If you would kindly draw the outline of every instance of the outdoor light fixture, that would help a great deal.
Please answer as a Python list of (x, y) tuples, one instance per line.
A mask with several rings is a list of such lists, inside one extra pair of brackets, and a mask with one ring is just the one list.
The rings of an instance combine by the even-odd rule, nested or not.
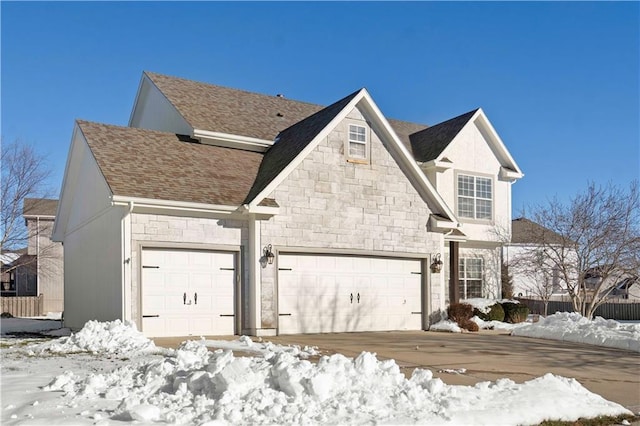
[(441, 260), (441, 256), (438, 252), (433, 256), (433, 260), (431, 266), (430, 266), (433, 273), (440, 273), (442, 269), (443, 263)]
[(270, 244), (266, 246), (265, 246), (263, 250), (263, 254), (264, 258), (266, 258), (268, 264), (273, 264), (275, 256), (272, 251), (272, 245)]

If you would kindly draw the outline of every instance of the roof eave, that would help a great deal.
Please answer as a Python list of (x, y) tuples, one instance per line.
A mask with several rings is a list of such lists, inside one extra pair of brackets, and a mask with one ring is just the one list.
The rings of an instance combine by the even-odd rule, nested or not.
[(274, 145), (274, 141), (263, 139), (226, 133), (197, 129), (193, 129), (191, 136), (204, 144), (237, 149), (247, 150), (257, 152), (265, 152)]

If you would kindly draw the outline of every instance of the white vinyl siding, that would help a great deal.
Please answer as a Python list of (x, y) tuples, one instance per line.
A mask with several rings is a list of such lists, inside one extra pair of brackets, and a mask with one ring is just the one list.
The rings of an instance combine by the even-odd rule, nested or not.
[(460, 299), (479, 298), (483, 297), (482, 293), (484, 270), (484, 263), (482, 258), (460, 258), (459, 263), (459, 283)]
[(493, 215), (493, 179), (460, 174), (458, 177), (458, 215), (463, 218), (468, 218), (480, 220), (491, 220)]
[(349, 124), (349, 137), (348, 141), (349, 149), (349, 157), (351, 158), (365, 160), (367, 159), (367, 142), (366, 127), (357, 125)]

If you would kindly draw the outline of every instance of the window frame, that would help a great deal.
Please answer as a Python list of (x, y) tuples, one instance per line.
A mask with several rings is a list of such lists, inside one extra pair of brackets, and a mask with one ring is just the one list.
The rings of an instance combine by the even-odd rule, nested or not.
[[(370, 164), (370, 140), (369, 127), (364, 124), (356, 123), (348, 123), (347, 128), (347, 136), (345, 144), (345, 155), (348, 162), (366, 164)], [(352, 144), (364, 145), (364, 157), (352, 155), (351, 150)], [(362, 133), (358, 131), (356, 134), (362, 134), (364, 137), (364, 142), (357, 139), (352, 139), (352, 127), (363, 130)]]
[[(485, 279), (485, 262), (483, 257), (471, 256), (461, 257), (459, 259), (459, 284), (460, 298), (463, 299), (476, 298), (480, 298), (484, 297)], [(480, 271), (479, 269), (480, 278), (474, 277), (470, 277), (468, 273), (469, 270), (467, 262), (472, 260), (475, 261), (480, 261)], [(479, 295), (473, 295), (470, 298), (468, 293), (469, 289), (468, 285), (470, 281), (479, 281)]]
[[(495, 216), (495, 180), (493, 176), (484, 174), (473, 173), (461, 171), (455, 174), (455, 198), (456, 214), (461, 220), (466, 221), (482, 223), (492, 223)], [(490, 184), (491, 198), (481, 197), (478, 196), (478, 187), (477, 183), (479, 179), (487, 180)], [(462, 177), (473, 179), (473, 196), (460, 194), (462, 189), (460, 179)], [(490, 212), (490, 217), (478, 217), (478, 201), (489, 202)], [(473, 217), (464, 215), (462, 213), (463, 209), (461, 207), (461, 199), (472, 200)]]

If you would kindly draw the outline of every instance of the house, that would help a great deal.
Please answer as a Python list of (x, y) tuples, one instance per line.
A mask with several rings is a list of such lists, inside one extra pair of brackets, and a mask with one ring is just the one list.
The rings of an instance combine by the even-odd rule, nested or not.
[(512, 277), (513, 287), (513, 295), (519, 297), (544, 298), (548, 300), (559, 299), (567, 295), (566, 287), (563, 283), (559, 269), (550, 257), (555, 255), (553, 251), (546, 248), (555, 246), (562, 247), (567, 246), (560, 235), (527, 218), (521, 217), (513, 220), (511, 227), (511, 238), (510, 243), (503, 246), (503, 260), (508, 266), (509, 273)]
[(385, 118), (367, 90), (361, 88), (327, 107), (146, 72), (141, 80), (127, 128), (78, 120), (73, 132), (53, 237), (65, 245), (65, 324), (78, 329), (88, 320), (131, 319), (147, 336), (261, 334), (423, 329), (453, 301), (463, 297), (499, 294), (499, 242), (489, 231), (496, 223), (511, 224), (511, 185), (523, 175), (481, 108), (432, 127)]
[(603, 294), (608, 293), (607, 299), (612, 302), (634, 302), (636, 303), (640, 301), (640, 280), (637, 273), (619, 268), (600, 266), (588, 269), (585, 273), (584, 280), (586, 291), (588, 297), (593, 297), (594, 293)]

